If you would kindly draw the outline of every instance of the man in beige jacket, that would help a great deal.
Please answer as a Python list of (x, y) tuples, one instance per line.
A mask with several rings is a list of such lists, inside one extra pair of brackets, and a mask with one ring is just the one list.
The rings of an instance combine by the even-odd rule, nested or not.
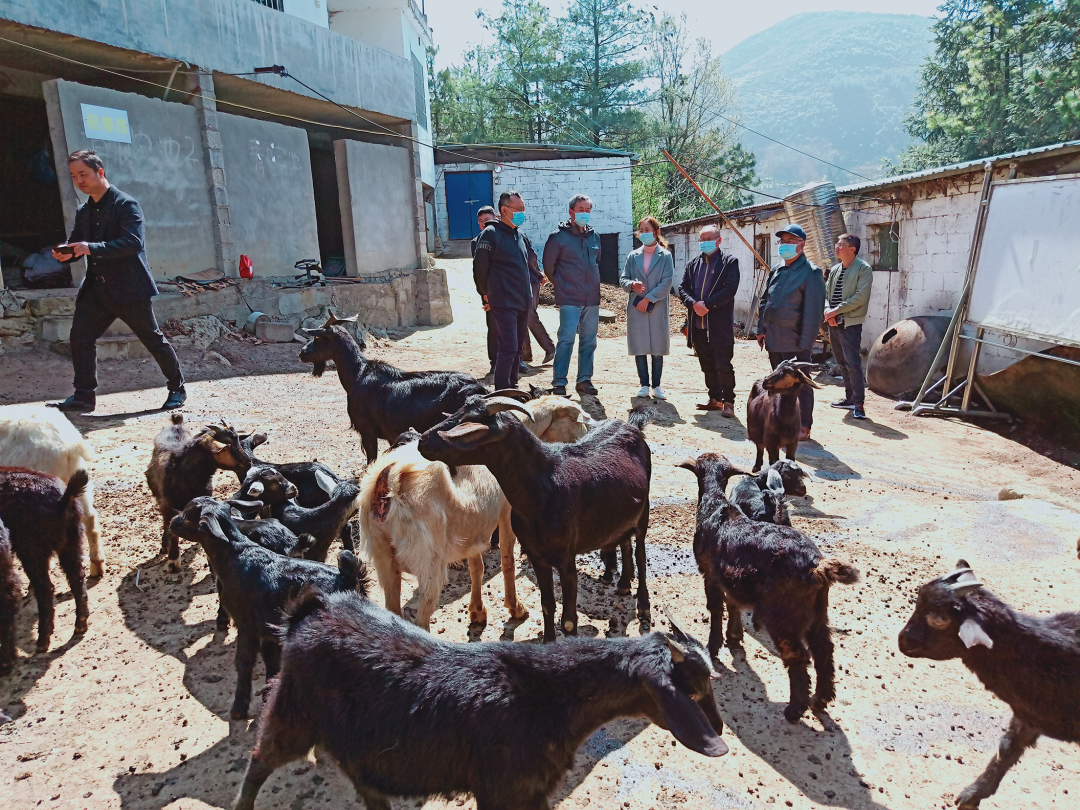
[(831, 348), (845, 382), (846, 398), (831, 404), (835, 408), (851, 410), (854, 418), (865, 419), (864, 403), (865, 385), (861, 354), (862, 326), (867, 314), (873, 279), (872, 267), (856, 256), (862, 243), (858, 236), (843, 233), (837, 241), (834, 249), (839, 262), (831, 268), (826, 286), (826, 303), (824, 317), (829, 326)]

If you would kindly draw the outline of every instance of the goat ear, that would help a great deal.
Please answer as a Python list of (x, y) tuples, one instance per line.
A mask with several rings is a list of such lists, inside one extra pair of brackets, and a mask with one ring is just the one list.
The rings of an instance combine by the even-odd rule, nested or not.
[(705, 714), (695, 701), (677, 689), (670, 682), (662, 683), (647, 681), (644, 686), (661, 711), (667, 728), (680, 743), (691, 750), (710, 757), (717, 757), (728, 753), (728, 748), (722, 739), (709, 724)]
[(808, 373), (801, 368), (796, 369), (803, 384), (816, 389), (822, 389), (822, 386), (810, 377)]
[(489, 436), (491, 432), (490, 426), (484, 424), (472, 422), (465, 422), (449, 430), (437, 432), (439, 436), (456, 448), (466, 450), (474, 448), (483, 443)]
[(265, 485), (260, 481), (257, 480), (248, 487), (247, 495), (252, 498), (257, 498), (262, 495), (265, 490)]
[(696, 474), (697, 472), (696, 460), (691, 458), (687, 458), (675, 463), (674, 467), (686, 469)]
[(687, 653), (686, 649), (679, 642), (665, 636), (671, 655), (673, 663), (681, 663), (686, 659)]
[(203, 516), (200, 520), (199, 525), (202, 532), (209, 534), (213, 536), (222, 542), (229, 543), (216, 519), (211, 517)]
[(316, 468), (314, 475), (316, 482), (320, 489), (328, 495), (332, 497), (337, 484), (329, 475)]
[(261, 510), (264, 505), (262, 501), (256, 500), (249, 500), (231, 499), (226, 502), (232, 507), (243, 513), (257, 512)]
[(251, 448), (253, 449), (267, 442), (269, 436), (265, 433), (258, 433), (256, 434), (251, 434), (250, 443)]
[(973, 619), (966, 619), (959, 629), (958, 635), (967, 648), (979, 645), (992, 649), (994, 645), (993, 641), (978, 622)]

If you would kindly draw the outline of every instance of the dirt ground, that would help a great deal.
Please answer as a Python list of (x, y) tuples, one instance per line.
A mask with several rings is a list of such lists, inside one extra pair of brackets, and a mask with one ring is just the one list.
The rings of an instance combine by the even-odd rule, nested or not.
[[(793, 500), (793, 521), (827, 552), (858, 565), (865, 581), (832, 590), (831, 622), (837, 646), (838, 698), (824, 722), (809, 715), (791, 726), (781, 716), (789, 691), (784, 668), (766, 636), (748, 631), (743, 652), (722, 651), (716, 693), (731, 754), (709, 760), (675, 744), (669, 733), (638, 719), (611, 723), (586, 741), (554, 800), (563, 808), (702, 808), (841, 807), (853, 810), (945, 808), (987, 763), (1010, 714), (960, 663), (905, 659), (895, 645), (918, 585), (967, 558), (983, 582), (1018, 608), (1038, 615), (1078, 608), (1078, 472), (981, 425), (912, 418), (871, 394), (864, 423), (826, 405), (843, 391), (823, 377), (812, 440), (800, 445), (798, 459), (813, 475), (807, 498)], [(6, 808), (230, 808), (253, 741), (252, 723), (227, 720), (236, 677), (232, 665), (235, 634), (214, 633), (215, 598), (202, 551), (185, 543), (181, 574), (168, 574), (158, 554), (160, 527), (143, 476), (153, 437), (165, 423), (162, 381), (152, 360), (104, 362), (98, 411), (75, 421), (98, 450), (92, 469), (109, 571), (90, 588), (90, 630), (72, 642), (73, 604), (58, 574), (57, 630), (49, 653), (32, 656), (36, 606), (27, 601), (17, 627), (21, 656), (12, 675), (0, 680), (0, 709), (15, 719), (0, 728), (0, 806)], [(754, 455), (744, 431), (745, 394), (768, 363), (752, 342), (737, 344), (738, 418), (731, 420), (694, 410), (706, 396), (695, 358), (676, 340), (662, 382), (671, 397), (648, 432), (654, 467), (647, 579), (657, 618), (663, 605), (702, 641), (708, 632), (703, 589), (691, 551), (696, 492), (694, 477), (673, 462), (711, 450), (748, 465)], [(258, 345), (223, 340), (213, 348), (230, 362), (182, 356), (190, 381), (186, 417), (193, 426), (220, 419), (271, 435), (260, 455), (274, 461), (318, 458), (344, 473), (359, 474), (363, 465), (359, 439), (348, 429), (344, 394), (334, 373), (315, 380), (296, 359), (297, 345)], [(487, 371), (482, 320), (464, 261), (446, 261), (456, 320), (450, 327), (417, 330), (371, 352), (407, 369), (456, 367), (480, 375)], [(447, 641), (498, 640), (535, 644), (541, 632), (539, 596), (526, 560), (519, 558), (518, 592), (532, 614), (521, 626), (508, 626), (494, 552), (486, 560), (489, 625), (471, 633), (467, 625), (468, 573), (454, 570), (431, 631)], [(1080, 761), (1076, 747), (1044, 739), (1011, 771), (985, 808), (1080, 808)], [(277, 771), (260, 793), (258, 807), (297, 810), (356, 805), (353, 792), (332, 764), (311, 759)], [(0, 402), (40, 401), (69, 394), (70, 362), (55, 354), (0, 355)], [(581, 632), (588, 635), (640, 634), (631, 599), (598, 581), (599, 560), (594, 556), (579, 559)], [(600, 339), (594, 377), (601, 394), (584, 403), (595, 416), (624, 416), (638, 385), (623, 337)], [(474, 807), (472, 800), (396, 802), (395, 807)], [(235, 478), (221, 473), (215, 483), (221, 495), (235, 490)], [(998, 492), (1009, 485), (1025, 497), (999, 502)], [(526, 379), (550, 386), (550, 367)], [(553, 330), (557, 313), (546, 309), (541, 315)]]

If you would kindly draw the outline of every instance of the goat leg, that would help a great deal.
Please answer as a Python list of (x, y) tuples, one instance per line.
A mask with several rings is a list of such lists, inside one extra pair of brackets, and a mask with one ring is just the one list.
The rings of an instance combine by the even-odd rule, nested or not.
[(752, 472), (756, 473), (762, 468), (763, 460), (764, 446), (761, 444), (757, 444), (756, 451), (756, 456)]
[(729, 647), (736, 647), (741, 645), (744, 637), (744, 631), (741, 608), (738, 605), (725, 599), (724, 601), (728, 610), (728, 616), (727, 629), (725, 641)]
[(251, 696), (251, 687), (252, 675), (259, 647), (258, 639), (246, 633), (240, 633), (238, 627), (238, 634), (236, 642), (235, 665), (237, 676), (237, 683), (233, 705), (230, 711), (230, 719), (239, 720), (247, 718)]
[(576, 636), (578, 628), (578, 616), (576, 608), (578, 585), (578, 576), (574, 559), (571, 555), (569, 562), (559, 570), (563, 604), (560, 624), (565, 634), (569, 636)]
[(373, 434), (367, 433), (361, 433), (361, 442), (366, 458), (368, 464), (372, 463), (376, 460), (378, 453), (378, 437)]
[(991, 760), (986, 769), (974, 782), (962, 791), (955, 801), (961, 810), (976, 810), (981, 800), (994, 794), (1006, 772), (1019, 760), (1025, 749), (1034, 744), (1040, 735), (1040, 731), (1018, 719), (1014, 716), (999, 744), (999, 750)]
[(354, 784), (357, 796), (363, 801), (368, 810), (392, 810), (392, 806), (384, 794), (362, 785), (358, 784)]
[(344, 550), (353, 551), (355, 552), (355, 545), (353, 531), (353, 522), (349, 520), (342, 528), (340, 534), (340, 539)]
[(469, 610), (469, 618), (470, 624), (487, 625), (487, 614), (483, 603), (482, 590), (484, 571), (484, 563), (482, 554), (478, 553), (468, 559), (471, 584), (471, 590)]
[(314, 744), (309, 729), (302, 724), (286, 727), (274, 714), (272, 705), (274, 692), (271, 692), (269, 711), (263, 713), (258, 734), (258, 740), (251, 757), (239, 795), (234, 806), (234, 810), (253, 810), (256, 797), (263, 784), (276, 769), (289, 762), (303, 758)]
[(74, 634), (79, 635), (86, 633), (89, 613), (86, 583), (86, 571), (81, 548), (73, 543), (69, 543), (58, 549), (58, 561), (69, 585), (75, 604), (75, 617)]
[[(785, 719), (790, 723), (797, 723), (810, 704), (810, 678), (809, 674), (810, 654), (796, 632), (785, 632), (774, 635), (770, 627), (770, 633), (780, 653), (781, 658), (788, 671), (790, 690), (789, 703), (784, 711)], [(768, 621), (765, 626), (769, 627)]]
[[(627, 537), (619, 542), (618, 547), (620, 551), (622, 560), (622, 571), (616, 589), (616, 595), (629, 595), (634, 576), (634, 560), (630, 537)], [(614, 568), (615, 549), (613, 546), (610, 551)]]
[[(642, 625), (642, 631), (647, 630), (651, 623), (651, 605), (646, 582), (646, 564), (645, 529), (648, 520), (647, 513), (637, 531), (635, 546), (635, 553), (637, 569), (638, 583), (636, 598), (637, 602), (638, 618)], [(623, 552), (625, 558), (629, 549), (629, 541)]]
[(228, 613), (221, 602), (221, 584), (220, 580), (216, 579), (216, 588), (219, 599), (219, 605), (215, 625), (217, 631), (227, 631), (229, 627), (231, 619)]
[(25, 573), (35, 594), (38, 607), (38, 635), (36, 649), (36, 653), (44, 653), (48, 651), (54, 627), (54, 588), (50, 578), (48, 569), (49, 561), (48, 557), (40, 558), (30, 560), (22, 559)]
[(779, 445), (770, 445), (766, 447), (770, 466), (780, 460), (780, 449)]
[(725, 602), (719, 588), (712, 587), (706, 582), (706, 599), (707, 609), (710, 614), (710, 634), (707, 646), (711, 657), (716, 660), (723, 638), (723, 619)]
[[(797, 440), (786, 445), (784, 449), (785, 449), (786, 458), (790, 460), (794, 460), (799, 442)], [(777, 457), (774, 461), (770, 454), (770, 463), (774, 463), (778, 459), (779, 453), (777, 453)]]
[[(616, 547), (612, 546), (601, 549), (599, 553), (604, 566), (604, 571), (599, 580), (604, 584), (611, 584), (614, 580), (614, 576), (617, 565), (617, 551)], [(629, 593), (629, 584), (626, 589), (623, 593)]]
[(807, 634), (807, 644), (813, 657), (816, 680), (816, 690), (811, 702), (811, 707), (814, 712), (823, 712), (836, 697), (835, 682), (834, 648), (828, 623), (827, 607), (828, 603), (828, 589), (824, 588), (819, 593), (815, 610), (814, 622)]
[[(555, 600), (552, 567), (529, 554), (529, 559), (534, 571), (541, 596), (541, 602), (543, 617), (544, 635), (543, 639), (545, 643), (553, 642), (556, 638), (554, 623)], [(565, 592), (565, 581), (563, 585)]]
[(504, 503), (503, 511), (500, 516), (498, 529), (501, 566), (504, 584), (504, 605), (508, 609), (512, 620), (522, 620), (528, 617), (529, 613), (523, 604), (518, 602), (516, 591), (515, 537), (510, 520), (511, 510), (508, 503)]
[(79, 500), (83, 507), (83, 513), (82, 520), (87, 541), (89, 558), (90, 559), (89, 572), (90, 577), (103, 577), (105, 566), (105, 558), (100, 547), (100, 533), (97, 513), (93, 506), (92, 489), (89, 494), (85, 491)]

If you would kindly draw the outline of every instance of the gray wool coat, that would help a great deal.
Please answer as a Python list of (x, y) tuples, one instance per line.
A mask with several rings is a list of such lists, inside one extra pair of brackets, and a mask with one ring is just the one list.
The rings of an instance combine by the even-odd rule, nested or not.
[[(652, 257), (648, 274), (644, 274), (644, 248), (639, 248), (629, 253), (620, 276), (620, 285), (628, 292), (627, 313), (627, 332), (628, 354), (633, 355), (668, 355), (670, 350), (669, 305), (674, 273), (673, 257), (669, 251), (658, 245)], [(632, 302), (641, 294), (655, 303), (652, 313), (640, 312)], [(645, 286), (645, 293), (635, 293), (630, 290), (633, 282), (642, 282)]]

